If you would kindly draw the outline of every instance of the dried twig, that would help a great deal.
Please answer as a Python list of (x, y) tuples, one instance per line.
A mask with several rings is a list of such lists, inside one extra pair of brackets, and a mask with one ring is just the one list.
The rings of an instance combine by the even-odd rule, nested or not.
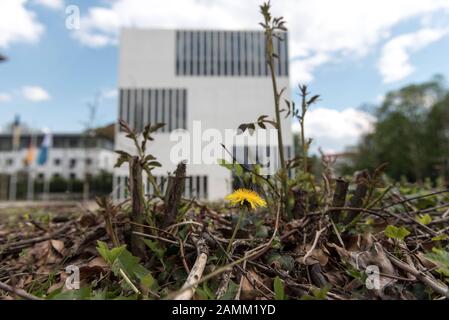
[(0, 282), (0, 289), (6, 291), (7, 291), (24, 299), (29, 300), (44, 300), (36, 296), (32, 295), (21, 289), (15, 288), (3, 282)]
[(339, 221), (341, 213), (341, 209), (338, 208), (340, 207), (344, 207), (345, 205), (346, 200), (346, 196), (348, 189), (349, 183), (340, 177), (339, 179), (336, 179), (336, 186), (333, 198), (332, 205), (333, 209), (329, 212), (331, 216), (334, 221)]
[(67, 222), (64, 226), (57, 230), (49, 234), (49, 235), (32, 238), (19, 241), (10, 244), (5, 248), (3, 252), (1, 251), (0, 250), (0, 254), (7, 254), (13, 251), (19, 250), (35, 244), (41, 242), (57, 238), (62, 235), (65, 235), (67, 230), (72, 226), (72, 222)]
[(326, 229), (326, 227), (324, 227), (316, 232), (315, 237), (315, 238), (311, 247), (304, 256), (303, 259), (303, 263), (306, 264), (306, 260), (312, 253), (316, 246), (318, 242), (319, 238), (321, 235)]
[(422, 272), (398, 259), (393, 255), (387, 251), (387, 254), (391, 262), (399, 268), (411, 274), (426, 285), (430, 287), (433, 291), (448, 298), (449, 298), (449, 291), (447, 286), (443, 285), (432, 279), (426, 275)]
[(190, 300), (193, 296), (195, 292), (198, 282), (201, 278), (208, 259), (209, 253), (209, 249), (204, 239), (202, 237), (197, 243), (197, 248), (198, 255), (194, 265), (189, 275), (188, 276), (186, 281), (182, 287), (180, 293), (174, 297), (174, 300)]

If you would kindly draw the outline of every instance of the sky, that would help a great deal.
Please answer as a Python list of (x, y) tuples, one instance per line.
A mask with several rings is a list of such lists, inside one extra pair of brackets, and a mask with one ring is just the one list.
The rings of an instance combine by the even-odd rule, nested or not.
[[(248, 29), (258, 29), (260, 0), (17, 0), (0, 0), (0, 53), (7, 56), (10, 60), (0, 64), (0, 128), (13, 120), (15, 114), (20, 114), (22, 121), (35, 128), (49, 128), (54, 131), (72, 132), (82, 130), (88, 117), (88, 105), (97, 99), (99, 105), (95, 125), (113, 123), (117, 117), (117, 95), (118, 37), (121, 27)], [(285, 17), (289, 31), (290, 80), (293, 91), (293, 99), (297, 99), (297, 84), (307, 84), (312, 92), (321, 95), (321, 100), (309, 110), (306, 121), (306, 135), (313, 138), (312, 150), (320, 147), (327, 152), (339, 152), (356, 143), (360, 135), (371, 130), (373, 119), (361, 106), (380, 102), (385, 93), (411, 83), (427, 81), (437, 73), (449, 78), (449, 65), (446, 61), (449, 51), (449, 0), (272, 0), (273, 15)], [(299, 128), (293, 124), (294, 131)]]

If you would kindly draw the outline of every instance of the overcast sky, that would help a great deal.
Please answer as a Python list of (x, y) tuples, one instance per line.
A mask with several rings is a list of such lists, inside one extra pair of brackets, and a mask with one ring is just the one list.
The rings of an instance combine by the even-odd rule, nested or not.
[[(88, 0), (0, 0), (0, 52), (10, 57), (10, 61), (0, 64), (0, 126), (12, 120), (16, 113), (20, 113), (24, 122), (35, 127), (48, 127), (55, 131), (79, 131), (87, 115), (86, 103), (99, 92), (102, 98), (98, 116), (98, 126), (116, 120), (117, 41), (121, 26), (169, 28), (196, 28), (257, 29), (260, 18), (257, 7), (262, 1), (250, 0)], [(272, 0), (274, 15), (285, 16), (290, 34), (291, 86), (295, 87), (299, 83), (308, 83), (312, 92), (322, 94), (322, 100), (309, 113), (307, 131), (314, 139), (313, 149), (319, 146), (330, 152), (343, 150), (346, 145), (354, 144), (361, 133), (369, 129), (372, 118), (358, 108), (365, 103), (378, 103), (386, 92), (409, 83), (428, 80), (436, 73), (449, 77), (449, 0)], [(66, 28), (66, 8), (70, 5), (79, 6), (82, 20), (78, 31)]]

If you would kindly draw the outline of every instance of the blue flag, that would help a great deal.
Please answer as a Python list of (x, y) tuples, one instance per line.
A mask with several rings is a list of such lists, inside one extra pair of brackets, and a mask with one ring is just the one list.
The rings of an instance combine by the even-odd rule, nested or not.
[(37, 164), (39, 165), (43, 165), (47, 162), (48, 158), (49, 149), (52, 145), (52, 137), (50, 132), (48, 130), (45, 134), (45, 135), (40, 148), (37, 160)]

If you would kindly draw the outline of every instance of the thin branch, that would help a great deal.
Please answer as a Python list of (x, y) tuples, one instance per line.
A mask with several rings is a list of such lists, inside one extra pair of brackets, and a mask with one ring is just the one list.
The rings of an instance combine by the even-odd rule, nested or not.
[(315, 238), (311, 247), (304, 256), (303, 259), (303, 263), (306, 264), (306, 260), (312, 253), (316, 246), (321, 235), (326, 229), (326, 227), (324, 227), (316, 232)]
[(209, 253), (209, 249), (205, 242), (204, 237), (197, 242), (198, 251), (198, 255), (194, 265), (184, 284), (181, 289), (181, 292), (174, 297), (174, 300), (190, 300), (193, 296), (195, 292), (198, 282), (201, 278), (208, 259)]
[(11, 293), (20, 297), (27, 300), (43, 300), (43, 299), (28, 293), (25, 291), (21, 289), (15, 288), (3, 282), (0, 282), (0, 289)]

